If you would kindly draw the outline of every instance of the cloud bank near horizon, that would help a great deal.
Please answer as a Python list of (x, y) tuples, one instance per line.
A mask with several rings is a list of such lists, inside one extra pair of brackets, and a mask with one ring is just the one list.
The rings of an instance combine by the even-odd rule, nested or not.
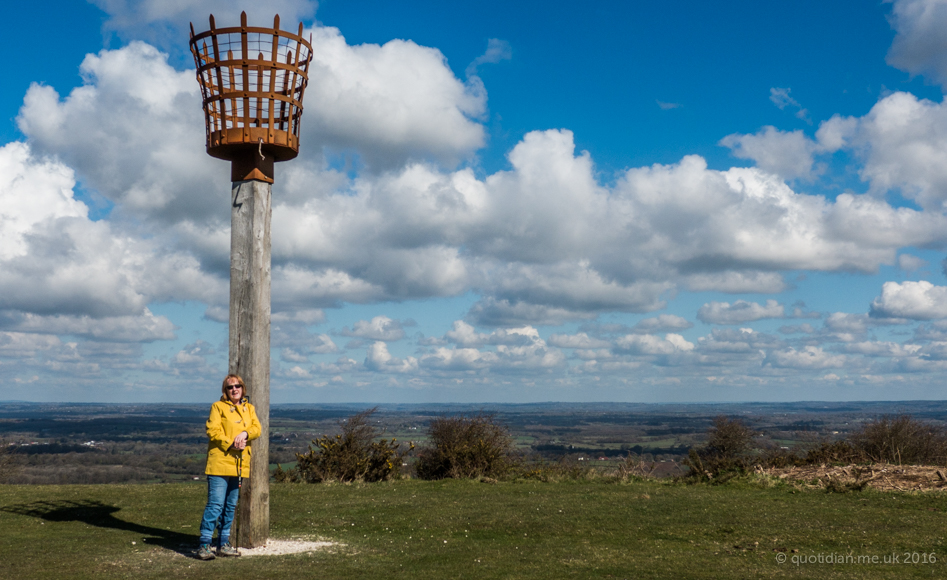
[[(771, 298), (793, 287), (792, 273), (872, 274), (889, 265), (919, 272), (925, 263), (905, 250), (943, 248), (947, 242), (947, 108), (900, 91), (885, 95), (861, 117), (836, 115), (817, 124), (813, 135), (766, 126), (756, 133), (724, 135), (720, 143), (753, 166), (712, 169), (700, 155), (685, 155), (676, 162), (623, 169), (612, 180), (603, 180), (590, 153), (576, 148), (575, 135), (567, 128), (528, 131), (507, 153), (508, 167), (486, 175), (475, 162), (487, 142), (488, 98), (477, 68), (511, 58), (510, 47), (497, 40), (458, 79), (439, 50), (404, 40), (351, 46), (335, 27), (309, 27), (317, 47), (303, 128), (303, 148), (297, 161), (280, 168), (273, 212), (273, 274), (274, 376), (288, 385), (324, 386), (381, 381), (403, 388), (431, 388), (444, 381), (545, 383), (564, 388), (589, 379), (658, 385), (727, 381), (732, 385), (781, 384), (800, 373), (848, 385), (944, 370), (944, 288), (927, 281), (889, 281), (854, 312), (813, 312)], [(85, 56), (80, 68), (83, 84), (64, 95), (39, 83), (28, 89), (16, 123), (26, 138), (0, 149), (0, 361), (18, 361), (17, 381), (64, 372), (91, 379), (113, 373), (128, 384), (157, 384), (169, 377), (194, 376), (217, 368), (220, 349), (198, 340), (163, 358), (144, 354), (149, 343), (178, 339), (179, 329), (153, 305), (192, 301), (206, 306), (208, 320), (226, 320), (229, 226), (219, 208), (226, 195), (226, 166), (204, 155), (199, 91), (192, 70), (177, 70), (161, 50), (161, 34), (208, 8), (185, 2), (173, 9), (145, 0), (96, 3), (111, 15), (107, 27), (123, 38), (149, 38)], [(942, 3), (902, 0), (893, 4), (894, 43), (887, 59), (894, 65), (942, 84), (944, 49), (932, 35), (929, 18), (947, 25)], [(440, 336), (411, 335), (412, 321), (379, 315), (343, 328), (323, 329), (325, 309), (475, 295), (467, 313)], [(866, 192), (845, 191), (831, 198), (806, 192), (839, 153), (852, 159)], [(662, 312), (684, 292), (735, 296), (728, 300), (710, 299), (687, 318)], [(271, 7), (308, 20), (317, 8), (313, 2), (275, 2)], [(634, 327), (604, 323), (609, 313), (642, 315)], [(773, 88), (774, 103), (804, 111), (785, 88)], [(94, 220), (79, 189), (111, 209)], [(878, 333), (899, 326), (905, 338), (895, 343)], [(748, 328), (763, 321), (780, 321), (782, 330)], [(573, 327), (550, 335), (543, 327)]]

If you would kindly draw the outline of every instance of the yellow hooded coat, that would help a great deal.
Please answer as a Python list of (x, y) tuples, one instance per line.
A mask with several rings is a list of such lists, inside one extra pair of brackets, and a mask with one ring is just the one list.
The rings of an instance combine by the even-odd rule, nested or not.
[[(237, 405), (222, 395), (221, 400), (213, 404), (206, 425), (206, 431), (209, 438), (205, 474), (220, 476), (238, 476), (237, 467), (242, 451), (232, 447), (235, 437), (245, 430), (248, 434), (248, 443), (261, 435), (262, 429), (254, 408), (245, 398)], [(251, 445), (247, 446), (242, 452), (242, 477), (248, 478), (250, 474)]]

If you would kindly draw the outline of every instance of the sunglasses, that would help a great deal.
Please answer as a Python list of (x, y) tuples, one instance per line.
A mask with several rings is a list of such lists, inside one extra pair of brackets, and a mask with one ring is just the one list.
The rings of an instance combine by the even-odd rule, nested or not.
[(229, 385), (226, 387), (228, 391), (229, 390), (238, 389), (242, 389), (243, 387), (243, 385), (237, 384), (235, 385)]

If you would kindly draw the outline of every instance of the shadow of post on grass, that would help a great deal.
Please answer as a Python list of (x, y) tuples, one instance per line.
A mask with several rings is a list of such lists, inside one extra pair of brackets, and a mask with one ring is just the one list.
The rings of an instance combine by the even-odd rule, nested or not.
[(199, 536), (128, 522), (114, 516), (122, 508), (92, 500), (75, 501), (58, 500), (56, 501), (39, 501), (30, 503), (0, 507), (0, 511), (39, 518), (49, 522), (81, 522), (98, 527), (129, 531), (141, 536), (143, 543), (167, 549), (188, 557), (194, 557), (194, 549), (199, 540)]

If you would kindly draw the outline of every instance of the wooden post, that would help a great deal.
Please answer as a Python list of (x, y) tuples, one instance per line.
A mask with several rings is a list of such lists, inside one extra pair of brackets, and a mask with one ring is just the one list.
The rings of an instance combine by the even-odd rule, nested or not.
[(252, 548), (264, 545), (268, 539), (269, 525), (269, 460), (268, 456), (269, 420), (271, 239), (270, 234), (272, 184), (257, 180), (236, 181), (232, 185), (232, 208), (229, 340), (229, 372), (239, 374), (245, 380), (247, 393), (261, 423), (262, 432), (259, 438), (251, 442), (252, 454), (249, 479), (244, 480), (240, 495), (235, 536), (238, 547)]
[[(280, 17), (275, 15), (272, 28), (249, 27), (246, 12), (241, 13), (239, 27), (217, 28), (213, 14), (209, 18), (210, 30), (197, 34), (191, 24), (189, 45), (195, 63), (205, 120), (206, 151), (212, 157), (231, 161), (232, 203), (231, 271), (229, 335), (229, 372), (238, 374), (245, 380), (246, 390), (262, 424), (262, 436), (253, 442), (249, 480), (243, 481), (234, 536), (239, 547), (252, 548), (266, 544), (269, 528), (268, 468), (271, 244), (270, 240), (271, 200), (275, 163), (297, 157), (303, 98), (309, 79), (309, 67), (313, 57), (312, 36), (303, 39), (303, 25), (300, 21), (297, 32), (280, 30)], [(279, 101), (279, 117), (275, 117), (275, 101)]]

